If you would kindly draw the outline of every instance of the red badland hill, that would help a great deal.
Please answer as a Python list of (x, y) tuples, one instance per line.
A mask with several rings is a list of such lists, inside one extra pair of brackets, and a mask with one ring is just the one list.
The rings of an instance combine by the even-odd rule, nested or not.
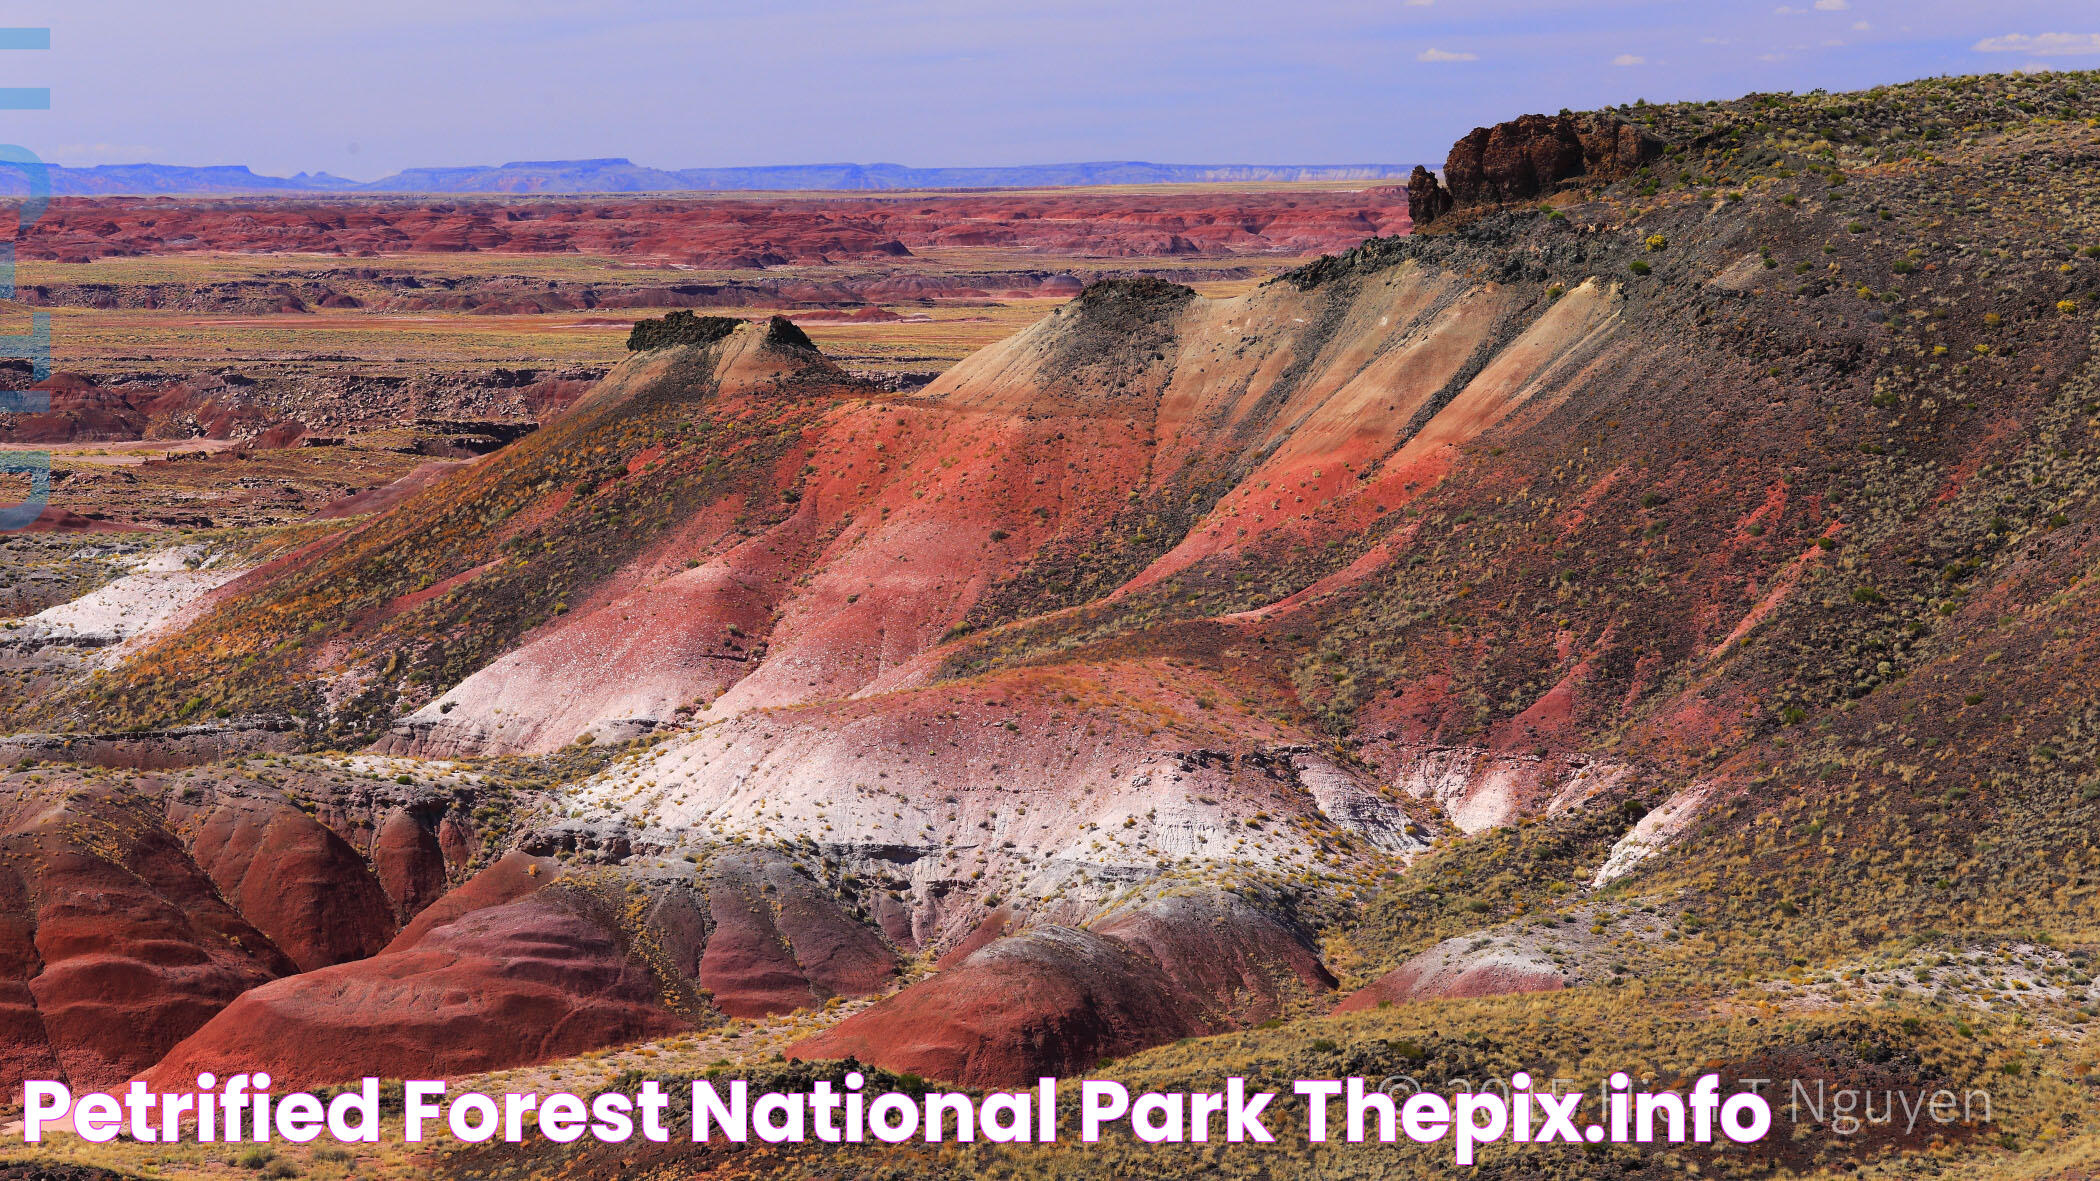
[[(1624, 292), (1596, 281), (1555, 300), (1404, 261), (1211, 302), (1165, 282), (1110, 283), (910, 398), (857, 387), (783, 323), (730, 329), (719, 343), (638, 353), (556, 423), (228, 598), (193, 628), (143, 655), (115, 697), (142, 707), (227, 659), (257, 670), (242, 681), (283, 701), (337, 699), (336, 725), (377, 727), (378, 750), (417, 757), (553, 752), (575, 742), (671, 732), (570, 793), (567, 816), (534, 847), (587, 847), (621, 831), (620, 874), (647, 881), (684, 850), (736, 839), (780, 850), (757, 879), (706, 875), (704, 908), (653, 906), (645, 925), (698, 950), (654, 965), (660, 981), (713, 994), (676, 1018), (774, 1011), (885, 987), (898, 954), (960, 941), (996, 906), (1019, 928), (807, 1048), (988, 1082), (1268, 1018), (1283, 1000), (1332, 987), (1288, 892), (1245, 903), (1210, 886), (1170, 886), (1186, 870), (1342, 868), (1425, 846), (1430, 810), (1331, 753), (1296, 711), (1274, 712), (1276, 656), (1322, 607), (1387, 571), (1422, 525), (1403, 509), (1448, 476), (1470, 439), (1538, 419), (1627, 359)], [(612, 966), (640, 940), (561, 938), (582, 959), (554, 972), (612, 1007), (563, 1043), (524, 1043), (505, 1011), (538, 1012), (512, 979), (532, 957), (508, 943), (589, 920), (518, 900), (359, 960), (261, 988), (205, 1026), (170, 1061), (170, 1075), (268, 1051), (286, 1078), (407, 1069), (415, 1041), (381, 1019), (447, 995), (460, 1066), (536, 1057), (650, 1031), (633, 1008), (650, 994)], [(1511, 736), (1436, 774), (1432, 795), (1476, 828), (1610, 787), (1616, 774), (1531, 759), (1532, 738)], [(1449, 705), (1429, 699), (1378, 725), (1395, 752), (1433, 746)], [(1156, 901), (1102, 911), (1145, 881)], [(1130, 627), (1149, 620), (1161, 638), (1133, 645)]]
[(0, 831), (8, 868), (0, 886), (0, 921), (7, 933), (5, 1074), (11, 1084), (25, 1077), (61, 1077), (93, 1087), (115, 1084), (150, 1065), (234, 998), (267, 981), (370, 956), (462, 869), (467, 821), (455, 801), (407, 793), (350, 794), (321, 804), (257, 786), (246, 776), (137, 776), (95, 771), (56, 776), (19, 772), (7, 777)]

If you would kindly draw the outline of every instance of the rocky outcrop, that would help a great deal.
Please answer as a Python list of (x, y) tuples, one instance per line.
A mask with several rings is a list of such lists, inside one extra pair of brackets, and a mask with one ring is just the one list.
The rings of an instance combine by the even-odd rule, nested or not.
[(435, 827), (425, 822), (404, 806), (390, 809), (379, 824), (370, 852), (372, 873), (398, 915), (415, 916), (446, 891), (448, 860)]
[(1426, 224), (1454, 208), (1527, 200), (1552, 193), (1565, 182), (1579, 178), (1606, 182), (1627, 176), (1661, 154), (1664, 144), (1659, 138), (1607, 114), (1527, 115), (1489, 127), (1478, 127), (1454, 144), (1445, 163), (1443, 189), (1427, 171), (1418, 167), (1409, 184), (1410, 217), (1417, 226)]
[(1450, 211), (1453, 204), (1453, 196), (1442, 187), (1435, 175), (1423, 166), (1417, 165), (1410, 176), (1407, 187), (1410, 220), (1413, 225), (1426, 225)]
[(659, 318), (638, 320), (626, 340), (629, 351), (645, 351), (684, 345), (705, 346), (724, 339), (743, 323), (734, 317), (716, 316), (698, 317), (691, 310), (677, 310)]
[[(116, 1084), (146, 1068), (240, 997), (261, 985), (415, 945), (435, 927), (528, 896), (553, 878), (522, 853), (504, 859), (458, 890), (445, 894), (450, 868), (464, 869), (473, 835), (465, 816), (452, 817), (446, 790), (320, 772), (311, 764), (231, 767), (166, 775), (57, 770), (47, 766), (0, 776), (0, 1089), (37, 1077), (61, 1079), (76, 1087)], [(421, 910), (399, 938), (402, 919)]]
[(1490, 128), (1476, 128), (1452, 146), (1445, 165), (1445, 182), (1455, 202), (1469, 205), (1528, 199), (1584, 172), (1583, 146), (1572, 119), (1528, 114)]

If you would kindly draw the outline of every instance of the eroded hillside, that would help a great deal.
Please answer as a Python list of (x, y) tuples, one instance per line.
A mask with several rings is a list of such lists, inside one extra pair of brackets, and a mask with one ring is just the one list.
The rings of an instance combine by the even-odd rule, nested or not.
[[(694, 343), (638, 351), (552, 425), (369, 514), (225, 560), (250, 564), (99, 659), (48, 661), (12, 698), (14, 729), (66, 733), (193, 724), (274, 734), (323, 768), (408, 767), (520, 785), (412, 909), (394, 894), (362, 960), (285, 936), (227, 895), (288, 959), (228, 966), (265, 979), (169, 1051), (156, 1078), (242, 1061), (309, 1082), (407, 1070), (413, 1046), (379, 1017), (446, 1000), (468, 1037), (452, 1070), (485, 1069), (802, 1009), (850, 1013), (785, 1050), (986, 1087), (1120, 1063), (1130, 1079), (1294, 1078), (1382, 1069), (1578, 1071), (1620, 1051), (1667, 1078), (1698, 1065), (2004, 1088), (2003, 1119), (1984, 1134), (1832, 1140), (1695, 1159), (1725, 1173), (1916, 1165), (2069, 1177), (2090, 1145), (2097, 780), (2092, 587), (2100, 462), (2100, 232), (2088, 200), (2100, 156), (2085, 74), (1614, 111), (1661, 144), (1646, 164), (1557, 178), (1519, 206), (1460, 199), (1423, 234), (1371, 242), (1226, 300), (1157, 280), (1107, 282), (909, 395), (853, 380), (786, 323), (713, 325)], [(1071, 1159), (995, 1149), (942, 1157), (954, 1172), (1054, 1173)], [(559, 1046), (516, 1037), (537, 1004), (593, 1013)], [(27, 802), (87, 773), (23, 770), (9, 784)], [(1660, 1175), (1661, 1155), (1613, 1148), (1620, 1172)], [(1147, 1172), (1161, 1159), (1132, 1143), (1100, 1163)], [(815, 1150), (751, 1169), (825, 1169)], [(1217, 1167), (1308, 1168), (1266, 1156)]]

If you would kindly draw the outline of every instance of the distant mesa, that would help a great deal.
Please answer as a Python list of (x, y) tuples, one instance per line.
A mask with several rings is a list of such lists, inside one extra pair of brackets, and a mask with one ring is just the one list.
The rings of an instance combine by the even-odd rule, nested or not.
[[(736, 280), (697, 274), (635, 274), (623, 279), (565, 279), (532, 285), (494, 274), (467, 284), (441, 285), (381, 272), (183, 285), (166, 282), (115, 285), (69, 276), (24, 287), (26, 303), (135, 307), (174, 305), (252, 315), (344, 307), (347, 294), (367, 312), (465, 311), (508, 315), (624, 307), (720, 309), (951, 298), (986, 299), (1006, 290), (1076, 293), (1077, 280), (1030, 269), (997, 275), (889, 265), (920, 252), (979, 247), (1102, 258), (1291, 256), (1343, 251), (1372, 236), (1406, 233), (1405, 192), (1396, 186), (1368, 184), (1311, 189), (1203, 189), (1137, 193), (1098, 189), (946, 192), (937, 194), (843, 193), (789, 202), (703, 194), (580, 198), (545, 196), (381, 200), (355, 193), (300, 194), (273, 200), (125, 196), (63, 197), (17, 244), (21, 257), (82, 264), (98, 258), (207, 252), (375, 257), (414, 253), (583, 254), (647, 259), (684, 270), (750, 270), (876, 264), (822, 282), (804, 273)], [(345, 280), (377, 285), (344, 291)]]
[[(245, 166), (189, 166), (146, 163), (51, 168), (52, 192), (65, 195), (336, 193), (457, 193), (568, 194), (762, 190), (891, 190), (1058, 187), (1177, 183), (1255, 183), (1396, 179), (1406, 176), (1403, 166), (1387, 164), (1294, 165), (1163, 164), (1139, 161), (1093, 162), (992, 167), (913, 167), (884, 163), (846, 163), (664, 170), (636, 164), (622, 157), (563, 161), (517, 161), (494, 166), (417, 167), (366, 183), (322, 173), (278, 177), (259, 175)], [(0, 176), (0, 193), (13, 191), (24, 182), (14, 170)]]

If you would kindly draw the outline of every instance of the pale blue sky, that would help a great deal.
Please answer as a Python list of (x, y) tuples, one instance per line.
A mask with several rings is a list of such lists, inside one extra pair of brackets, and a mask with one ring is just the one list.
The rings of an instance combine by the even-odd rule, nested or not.
[(988, 165), (1112, 159), (1216, 163), (1433, 162), (1469, 127), (1526, 112), (1630, 101), (1730, 97), (1753, 89), (1844, 89), (1938, 73), (2100, 66), (2100, 3), (2041, 0), (1980, 3), (1945, 0), (1382, 0), (962, 2), (955, 0), (688, 0), (368, 0), (320, 5), (299, 0), (0, 0), (0, 25), (52, 27), (50, 51), (0, 51), (0, 86), (51, 86), (50, 112), (0, 112), (0, 136), (60, 163), (242, 163), (276, 175), (308, 168), (368, 180), (404, 167), (622, 155), (659, 168), (881, 160), (914, 165)]

